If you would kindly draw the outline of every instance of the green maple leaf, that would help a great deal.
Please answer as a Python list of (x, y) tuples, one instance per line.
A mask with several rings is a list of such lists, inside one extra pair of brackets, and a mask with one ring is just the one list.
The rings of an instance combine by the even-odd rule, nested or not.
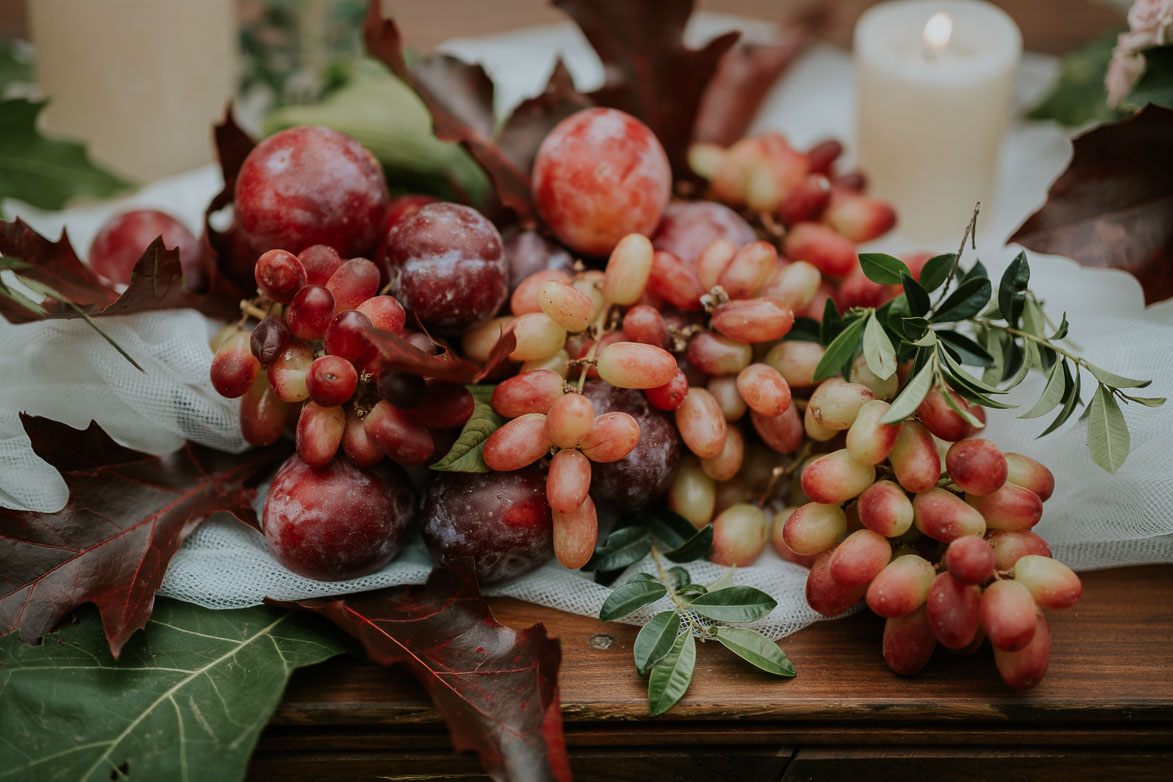
[(36, 128), (37, 119), (47, 102), (20, 98), (0, 101), (0, 136), (5, 142), (0, 148), (0, 199), (15, 198), (41, 209), (54, 210), (62, 208), (68, 200), (76, 196), (106, 197), (127, 187), (127, 182), (94, 164), (82, 144), (45, 137)]
[(128, 643), (118, 661), (111, 659), (96, 611), (84, 611), (82, 621), (45, 637), (42, 646), (23, 645), (13, 633), (0, 641), (0, 780), (90, 780), (135, 779), (227, 782), (244, 778), (249, 757), (294, 668), (316, 664), (348, 649), (316, 619), (268, 607), (218, 612), (181, 602), (159, 599), (147, 628)]

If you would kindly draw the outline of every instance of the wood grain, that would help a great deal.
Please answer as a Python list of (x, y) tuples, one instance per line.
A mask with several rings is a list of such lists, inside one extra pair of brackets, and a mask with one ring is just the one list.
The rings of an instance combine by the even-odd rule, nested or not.
[[(1042, 685), (1022, 694), (1000, 684), (988, 647), (965, 659), (940, 650), (918, 678), (901, 678), (887, 670), (878, 652), (882, 621), (867, 613), (814, 625), (780, 642), (800, 673), (791, 681), (761, 675), (712, 643), (699, 648), (695, 683), (676, 709), (660, 718), (647, 718), (644, 682), (629, 662), (636, 627), (597, 621), (510, 600), (492, 600), (497, 619), (517, 628), (541, 621), (562, 642), (564, 659), (560, 680), (567, 741), (577, 780), (693, 778), (701, 768), (721, 779), (826, 779), (865, 774), (874, 779), (1040, 780), (1080, 778), (1173, 779), (1173, 609), (1173, 565), (1083, 573), (1084, 597), (1073, 610), (1048, 613), (1054, 640), (1052, 665)], [(287, 779), (290, 772), (317, 779), (482, 779), (475, 758), (453, 754), (442, 722), (421, 688), (400, 669), (385, 669), (353, 659), (339, 659), (296, 674), (254, 757), (250, 780)], [(607, 650), (590, 643), (599, 635), (613, 639)]]

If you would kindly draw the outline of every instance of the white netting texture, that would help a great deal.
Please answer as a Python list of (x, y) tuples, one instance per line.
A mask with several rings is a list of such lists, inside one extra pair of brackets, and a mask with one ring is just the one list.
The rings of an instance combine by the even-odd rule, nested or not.
[[(230, 450), (241, 449), (235, 402), (218, 398), (207, 383), (210, 324), (192, 311), (103, 319), (103, 326), (145, 366), (146, 375), (138, 373), (80, 321), (11, 326), (0, 321), (0, 504), (44, 511), (58, 510), (65, 502), (65, 486), (56, 472), (32, 453), (16, 416), (23, 410), (83, 427), (92, 417), (123, 444), (154, 453), (171, 452), (184, 438)], [(1086, 425), (1074, 421), (1055, 434), (1036, 441), (1048, 418), (1022, 422), (1011, 412), (991, 412), (988, 436), (1005, 449), (1038, 458), (1055, 472), (1058, 486), (1037, 529), (1052, 545), (1059, 558), (1080, 569), (1173, 560), (1173, 404), (1156, 410), (1131, 406), (1124, 411), (1132, 433), (1132, 455), (1115, 477), (1101, 471), (1086, 455)], [(1117, 374), (1153, 379), (1152, 395), (1166, 396), (1173, 387), (1173, 302), (1144, 311), (1137, 283), (1123, 273), (1083, 269), (1066, 260), (1032, 255), (1032, 284), (1054, 316), (1068, 311), (1078, 352)], [(347, 582), (321, 583), (295, 576), (274, 563), (259, 534), (230, 519), (213, 518), (197, 529), (172, 561), (161, 594), (216, 608), (251, 606), (266, 596), (289, 599), (347, 593), (423, 581), (432, 565), (418, 537), (394, 562), (373, 575)], [(1017, 223), (1043, 201), (1047, 187), (1070, 155), (1070, 145), (1056, 129), (1036, 125), (1015, 129), (1004, 149), (1000, 192), (978, 235), (982, 260), (996, 276), (1017, 251), (1002, 245)], [(759, 125), (784, 128), (799, 147), (822, 137), (849, 135), (852, 94), (850, 61), (844, 54), (821, 48), (803, 60), (768, 101)], [(578, 35), (558, 28), (463, 44), (505, 82), (511, 97), (534, 91), (559, 49), (584, 88), (602, 76)], [(765, 590), (778, 600), (778, 608), (757, 627), (778, 638), (818, 619), (803, 597), (805, 571), (767, 552), (756, 565), (738, 570), (736, 582)], [(552, 563), (531, 574), (487, 591), (586, 615), (596, 615), (609, 590)], [(203, 206), (218, 187), (213, 167), (149, 187), (129, 203), (167, 209), (196, 227)], [(49, 215), (25, 208), (16, 210), (35, 227), (52, 237), (67, 223), (76, 246), (83, 249), (113, 206)], [(1035, 91), (1054, 63), (1025, 62), (1019, 87)], [(707, 583), (721, 575), (723, 568), (701, 561), (687, 566), (696, 582)], [(1042, 380), (1033, 377), (1011, 400), (1030, 404), (1040, 390)], [(885, 252), (906, 249), (898, 233), (876, 243)], [(662, 605), (644, 608), (626, 621), (643, 621)], [(652, 571), (647, 560), (632, 569)]]

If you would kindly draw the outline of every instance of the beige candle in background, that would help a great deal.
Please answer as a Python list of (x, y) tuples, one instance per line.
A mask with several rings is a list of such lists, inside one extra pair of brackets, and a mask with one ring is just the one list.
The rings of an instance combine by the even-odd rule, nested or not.
[(28, 9), (40, 88), (51, 100), (42, 116), (47, 132), (88, 142), (92, 158), (116, 172), (140, 183), (193, 168), (213, 160), (211, 125), (223, 116), (224, 108), (235, 92), (237, 39), (234, 0), (29, 0)]
[(1012, 105), (1014, 79), (1022, 48), (1021, 34), (1009, 16), (995, 6), (975, 0), (899, 0), (878, 4), (862, 15), (853, 33), (857, 97), (857, 132), (859, 164), (871, 180), (873, 193), (891, 201), (899, 211), (899, 231), (912, 240), (932, 242), (959, 237), (970, 218), (975, 202), (981, 201), (987, 214), (995, 188), (1000, 148)]

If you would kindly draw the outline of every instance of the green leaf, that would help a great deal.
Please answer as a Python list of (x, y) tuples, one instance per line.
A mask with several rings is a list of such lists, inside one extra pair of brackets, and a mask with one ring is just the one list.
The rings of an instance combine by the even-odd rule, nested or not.
[(679, 546), (664, 553), (665, 558), (673, 562), (684, 563), (701, 559), (707, 555), (712, 546), (714, 530), (712, 524), (709, 524), (699, 530), (690, 538)]
[(1173, 46), (1166, 41), (1166, 45), (1149, 48), (1142, 52), (1145, 62), (1145, 68), (1139, 81), (1120, 103), (1122, 107), (1134, 110), (1140, 110), (1150, 103), (1168, 108), (1173, 108)]
[[(74, 302), (66, 298), (49, 286), (41, 282), (23, 277), (17, 275), (18, 282), (28, 288), (38, 293), (61, 301), (79, 314), (91, 328), (120, 354), (124, 359), (141, 372), (146, 374), (145, 370), (134, 358), (100, 327), (92, 317)], [(9, 288), (8, 294), (14, 293)]]
[(1049, 338), (1049, 341), (1054, 342), (1062, 340), (1067, 336), (1069, 329), (1069, 324), (1066, 317), (1066, 311), (1062, 315), (1061, 322), (1057, 328), (1056, 332)]
[(1018, 417), (1028, 419), (1039, 417), (1048, 413), (1061, 403), (1067, 390), (1066, 379), (1069, 375), (1061, 371), (1061, 365), (1066, 362), (1056, 362), (1049, 371), (1046, 384), (1038, 400), (1030, 410)]
[(721, 626), (717, 628), (715, 637), (718, 642), (759, 669), (774, 674), (791, 678), (796, 675), (795, 669), (785, 654), (776, 643), (758, 632), (745, 628)]
[(604, 545), (596, 550), (590, 561), (582, 568), (586, 570), (607, 571), (620, 570), (644, 558), (651, 551), (652, 539), (646, 528), (640, 527), (626, 527), (619, 530), (613, 530)]
[(1078, 373), (1072, 374), (1068, 367), (1067, 362), (1063, 362), (1064, 381), (1066, 389), (1064, 397), (1064, 405), (1059, 414), (1052, 422), (1038, 437), (1042, 437), (1056, 430), (1067, 421), (1079, 402), (1081, 377)]
[(796, 317), (791, 328), (783, 338), (783, 341), (807, 341), (811, 342), (822, 343), (820, 335), (820, 323), (812, 318), (806, 317)]
[(882, 285), (900, 285), (903, 277), (912, 277), (911, 271), (905, 263), (896, 257), (881, 253), (864, 253), (859, 255), (859, 259), (862, 270), (867, 278)]
[(866, 320), (862, 317), (857, 317), (848, 324), (828, 346), (815, 369), (813, 380), (817, 382), (834, 375), (855, 355)]
[(709, 591), (715, 591), (726, 588), (733, 585), (734, 581), (734, 576), (736, 569), (736, 565), (732, 565), (718, 578), (706, 586)]
[(831, 344), (844, 328), (844, 320), (840, 315), (833, 299), (829, 296), (824, 303), (824, 310), (820, 325), (820, 342), (825, 345)]
[(1136, 402), (1148, 407), (1154, 408), (1162, 406), (1167, 400), (1166, 398), (1142, 397), (1133, 396), (1122, 393), (1122, 396), (1129, 401)]
[(91, 162), (83, 145), (73, 142), (47, 138), (41, 135), (36, 128), (37, 118), (47, 101), (34, 102), (24, 99), (0, 100), (0, 137), (5, 140), (0, 152), (0, 198), (15, 198), (42, 209), (55, 210), (62, 209), (70, 199), (77, 196), (104, 198), (126, 188), (128, 183)]
[(959, 278), (959, 283), (964, 283), (976, 279), (988, 279), (988, 273), (985, 267), (980, 261), (975, 261), (973, 265), (962, 273)]
[(33, 66), (26, 54), (28, 48), (27, 44), (21, 47), (15, 38), (6, 40), (0, 40), (0, 94), (9, 84), (32, 85), (36, 82)]
[(987, 383), (997, 383), (1004, 378), (1004, 365), (1003, 341), (1008, 335), (1004, 332), (983, 327), (982, 334), (982, 344), (984, 348), (991, 357), (991, 364), (987, 367), (982, 376), (982, 380)]
[(1035, 343), (1027, 340), (1021, 348), (1017, 348), (1017, 343), (1013, 342), (1010, 343), (1016, 346), (1017, 354), (1021, 362), (1017, 366), (1017, 370), (1015, 374), (1003, 388), (1004, 391), (1015, 387), (1022, 382), (1029, 373), (1031, 368), (1037, 360), (1037, 349)]
[(935, 363), (928, 360), (920, 370), (907, 381), (903, 390), (893, 401), (889, 409), (880, 420), (880, 423), (890, 424), (899, 422), (915, 413), (917, 409), (931, 388), (935, 371)]
[(474, 399), (474, 411), (464, 426), (458, 438), (445, 456), (429, 468), (433, 470), (447, 472), (487, 473), (491, 470), (483, 460), (483, 446), (488, 437), (505, 423), (506, 419), (493, 410), (490, 400), (495, 386), (489, 385), (466, 385)]
[(605, 601), (600, 610), (599, 617), (600, 621), (610, 621), (623, 617), (644, 606), (650, 604), (663, 597), (667, 594), (667, 588), (658, 581), (641, 581), (629, 581), (612, 591)]
[(640, 631), (633, 644), (633, 654), (636, 668), (640, 675), (645, 675), (651, 667), (669, 653), (678, 638), (681, 622), (679, 615), (674, 611), (664, 611), (653, 617)]
[(965, 420), (973, 427), (979, 429), (984, 427), (984, 423), (961, 405), (956, 402), (950, 394), (944, 394), (943, 398), (949, 408)]
[(688, 689), (694, 672), (696, 653), (695, 640), (689, 630), (679, 634), (668, 654), (659, 662), (654, 665), (649, 678), (648, 691), (649, 710), (652, 717), (667, 711), (678, 702)]
[(1124, 112), (1108, 108), (1104, 80), (1116, 41), (1118, 29), (1107, 33), (1081, 48), (1067, 54), (1061, 59), (1059, 79), (1050, 93), (1029, 112), (1028, 117), (1035, 120), (1053, 120), (1065, 126), (1074, 128), (1092, 123), (1108, 122), (1125, 116)]
[(645, 523), (652, 534), (667, 548), (675, 549), (694, 537), (698, 529), (689, 521), (679, 514), (663, 506), (654, 508), (645, 518)]
[(921, 272), (919, 283), (926, 292), (933, 292), (946, 280), (956, 260), (956, 254), (951, 253), (932, 257), (926, 262)]
[(1110, 389), (1101, 382), (1089, 403), (1088, 426), (1088, 445), (1093, 461), (1110, 473), (1115, 473), (1124, 464), (1130, 449), (1130, 435), (1122, 412)]
[(131, 780), (243, 780), (251, 754), (294, 669), (322, 662), (349, 649), (321, 620), (264, 606), (223, 612), (159, 597), (145, 631), (132, 637), (116, 662), (110, 656), (97, 610), (83, 609), (80, 621), (46, 637), (42, 646), (20, 644), (15, 633), (0, 639), (0, 724), (4, 725), (4, 740), (0, 741), (0, 775), (13, 779), (63, 779), (101, 782), (120, 777), (118, 768), (128, 767)]
[(988, 367), (993, 364), (993, 357), (984, 348), (966, 336), (951, 330), (937, 330), (936, 334), (939, 340), (957, 354), (961, 363), (975, 366)]
[(642, 581), (657, 581), (656, 576), (649, 573), (640, 572), (634, 574), (628, 579), (627, 583)]
[(682, 589), (692, 584), (691, 574), (687, 569), (680, 566), (674, 566), (668, 569), (667, 573), (673, 577), (673, 584), (675, 589)]
[(915, 316), (924, 316), (931, 310), (931, 301), (928, 293), (918, 282), (907, 276), (902, 279), (902, 286), (910, 313)]
[(1020, 252), (1007, 268), (1004, 273), (999, 284), (998, 299), (999, 307), (1003, 318), (1011, 327), (1017, 327), (1023, 311), (1030, 274), (1029, 264), (1025, 252)]
[(905, 317), (901, 319), (900, 327), (908, 339), (914, 342), (924, 337), (931, 324), (926, 318), (920, 317)]
[(985, 382), (974, 377), (965, 371), (957, 360), (947, 352), (942, 351), (940, 354), (943, 358), (945, 363), (954, 373), (960, 377), (964, 384), (982, 392), (989, 394), (1000, 394), (1005, 392), (996, 386)]
[(867, 316), (863, 337), (863, 351), (866, 363), (870, 371), (882, 380), (889, 378), (895, 373), (897, 367), (895, 356), (895, 350), (890, 339), (873, 311)]
[(766, 593), (752, 587), (740, 586), (733, 586), (709, 592), (691, 601), (687, 606), (700, 614), (714, 620), (728, 622), (752, 622), (769, 614), (778, 603)]
[(1110, 387), (1117, 388), (1145, 388), (1151, 384), (1152, 380), (1141, 380), (1133, 379), (1114, 374), (1094, 365), (1089, 362), (1085, 362), (1085, 364), (1094, 377), (1102, 383)]
[(992, 291), (992, 286), (988, 279), (983, 277), (978, 277), (965, 281), (939, 305), (936, 312), (931, 319), (936, 323), (952, 322), (969, 319), (980, 312), (989, 301)]

